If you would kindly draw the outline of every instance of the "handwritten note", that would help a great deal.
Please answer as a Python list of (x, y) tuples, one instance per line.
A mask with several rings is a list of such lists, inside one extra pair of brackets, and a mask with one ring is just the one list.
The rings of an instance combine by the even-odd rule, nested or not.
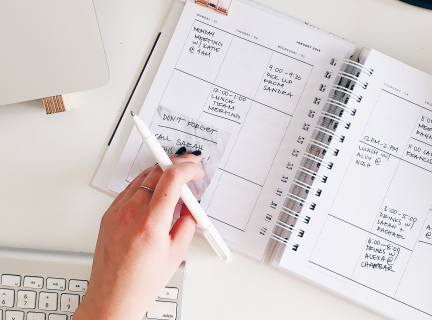
[[(189, 186), (199, 200), (209, 185), (218, 167), (229, 141), (231, 134), (209, 125), (163, 107), (159, 106), (150, 125), (151, 130), (164, 149), (166, 153), (170, 156), (176, 153), (179, 148), (185, 147), (189, 153), (196, 151), (200, 151), (204, 158), (199, 165), (205, 171), (205, 177), (201, 180), (190, 182)], [(155, 160), (145, 145), (142, 145), (128, 177), (130, 181), (141, 172), (147, 168), (155, 164)]]
[(203, 28), (195, 27), (193, 29), (193, 37), (192, 44), (189, 49), (190, 53), (199, 55), (210, 58), (213, 53), (219, 53), (221, 48), (223, 47), (223, 43), (215, 36), (216, 31), (210, 31)]

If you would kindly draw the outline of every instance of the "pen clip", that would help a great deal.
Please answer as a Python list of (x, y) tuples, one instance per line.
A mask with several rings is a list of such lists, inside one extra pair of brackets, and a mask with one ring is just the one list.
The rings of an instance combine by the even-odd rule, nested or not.
[(205, 229), (203, 233), (205, 237), (219, 257), (225, 262), (229, 262), (233, 259), (233, 255), (231, 251), (228, 247), (225, 242), (217, 231), (213, 225), (212, 224), (209, 228)]

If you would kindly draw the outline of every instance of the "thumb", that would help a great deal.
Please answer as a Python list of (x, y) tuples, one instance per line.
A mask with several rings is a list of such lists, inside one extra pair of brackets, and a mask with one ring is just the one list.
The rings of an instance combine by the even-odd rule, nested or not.
[(187, 207), (183, 204), (180, 215), (180, 217), (175, 223), (172, 228), (170, 232), (171, 242), (171, 247), (172, 251), (179, 255), (183, 259), (187, 252), (189, 246), (194, 234), (196, 227), (196, 222), (194, 218)]

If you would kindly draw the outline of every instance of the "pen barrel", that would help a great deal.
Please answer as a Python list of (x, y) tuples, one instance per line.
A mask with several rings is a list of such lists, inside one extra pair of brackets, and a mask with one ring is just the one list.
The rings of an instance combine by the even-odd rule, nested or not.
[(153, 134), (147, 138), (143, 139), (144, 142), (153, 156), (156, 160), (164, 172), (168, 167), (173, 165), (173, 164), (171, 160), (159, 142)]
[(200, 228), (204, 230), (212, 226), (212, 224), (209, 218), (196, 199), (194, 195), (187, 185), (183, 185), (181, 194), (181, 198), (197, 222)]

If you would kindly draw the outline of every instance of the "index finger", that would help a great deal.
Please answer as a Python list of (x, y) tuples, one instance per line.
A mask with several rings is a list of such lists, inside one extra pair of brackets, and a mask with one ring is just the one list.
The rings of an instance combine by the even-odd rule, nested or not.
[(179, 198), (181, 194), (182, 186), (188, 182), (201, 179), (205, 174), (197, 164), (190, 162), (183, 162), (174, 165), (166, 169), (162, 175), (157, 185), (148, 207), (148, 217), (154, 225), (158, 225), (162, 228), (166, 229), (166, 234), (168, 234), (172, 222), (173, 214)]

